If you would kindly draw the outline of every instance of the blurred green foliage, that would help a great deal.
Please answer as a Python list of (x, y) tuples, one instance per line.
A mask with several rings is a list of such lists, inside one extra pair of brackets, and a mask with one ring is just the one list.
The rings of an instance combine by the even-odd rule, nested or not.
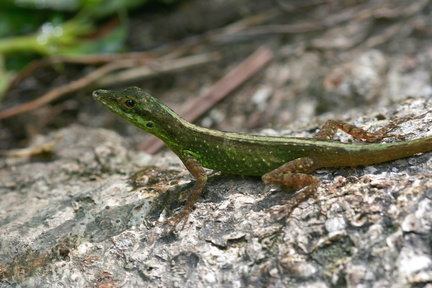
[[(75, 55), (84, 54), (118, 52), (122, 51), (127, 34), (127, 10), (135, 9), (148, 4), (173, 4), (181, 0), (0, 0), (0, 79), (4, 80), (10, 78), (11, 72), (19, 70), (28, 64), (31, 60), (46, 56), (61, 55)], [(99, 24), (107, 17), (116, 17), (120, 18), (120, 24), (102, 36), (95, 36)], [(0, 82), (0, 95), (6, 84)]]

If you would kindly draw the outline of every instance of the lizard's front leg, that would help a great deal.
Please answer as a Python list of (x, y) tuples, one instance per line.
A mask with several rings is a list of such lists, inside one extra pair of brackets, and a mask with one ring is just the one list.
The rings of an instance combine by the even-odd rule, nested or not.
[(196, 180), (191, 192), (188, 197), (186, 203), (181, 212), (174, 216), (169, 218), (162, 223), (164, 224), (172, 222), (173, 224), (172, 229), (176, 229), (175, 228), (179, 222), (184, 221), (183, 227), (187, 220), (193, 206), (196, 202), (203, 189), (205, 185), (207, 180), (207, 176), (203, 167), (198, 160), (189, 155), (181, 156), (181, 160), (188, 170)]
[(315, 195), (320, 183), (317, 177), (308, 174), (323, 166), (318, 161), (308, 157), (303, 157), (288, 162), (276, 169), (269, 172), (262, 176), (262, 179), (265, 184), (274, 184), (292, 187), (300, 190), (295, 193), (292, 199), (284, 201), (285, 205), (279, 209), (275, 210), (278, 214), (278, 218), (287, 217), (291, 214), (295, 207), (296, 207), (306, 199)]

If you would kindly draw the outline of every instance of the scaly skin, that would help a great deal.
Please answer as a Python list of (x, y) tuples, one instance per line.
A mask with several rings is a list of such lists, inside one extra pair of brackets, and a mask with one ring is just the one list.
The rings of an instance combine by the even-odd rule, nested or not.
[(404, 137), (387, 133), (403, 122), (423, 117), (425, 114), (395, 122), (373, 133), (343, 122), (335, 120), (327, 121), (315, 138), (272, 137), (219, 131), (194, 125), (179, 117), (176, 113), (153, 97), (135, 86), (121, 91), (97, 90), (93, 92), (93, 97), (111, 111), (138, 127), (160, 138), (182, 161), (196, 181), (183, 209), (180, 213), (164, 222), (174, 222), (174, 227), (181, 221), (186, 219), (205, 185), (207, 177), (203, 167), (238, 175), (259, 175), (266, 184), (286, 185), (300, 189), (294, 196), (279, 212), (287, 216), (300, 203), (315, 193), (320, 184), (318, 178), (308, 174), (319, 168), (365, 165), (375, 164), (426, 152), (432, 150), (432, 136), (410, 141), (387, 144), (373, 143), (339, 143), (331, 140), (338, 129), (358, 138), (371, 142), (387, 137)]

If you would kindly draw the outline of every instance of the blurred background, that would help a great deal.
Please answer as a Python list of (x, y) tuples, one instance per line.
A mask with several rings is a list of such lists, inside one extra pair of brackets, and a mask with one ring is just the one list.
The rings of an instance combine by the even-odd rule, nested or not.
[[(282, 127), (294, 121), (303, 121), (306, 129), (318, 128), (307, 126), (308, 120), (315, 116), (333, 112), (343, 118), (343, 112), (349, 109), (358, 109), (359, 113), (368, 107), (380, 107), (410, 98), (431, 96), (431, 1), (386, 0), (370, 1), (342, 0), (311, 0), (305, 1), (269, 0), (126, 0), (78, 0), (74, 1), (50, 0), (7, 0), (0, 3), (0, 150), (26, 146), (33, 136), (73, 124), (114, 129), (123, 135), (132, 137), (137, 146), (150, 137), (105, 110), (91, 98), (91, 91), (98, 88), (119, 89), (134, 85), (144, 89), (180, 113), (189, 111), (187, 106), (200, 96), (211, 98), (233, 78), (230, 89), (206, 108), (204, 113), (195, 120), (198, 124), (223, 130), (251, 132), (267, 127)], [(255, 70), (243, 80), (239, 79), (252, 69), (241, 65), (246, 61), (246, 65), (256, 65)], [(259, 58), (245, 61), (253, 54)]]

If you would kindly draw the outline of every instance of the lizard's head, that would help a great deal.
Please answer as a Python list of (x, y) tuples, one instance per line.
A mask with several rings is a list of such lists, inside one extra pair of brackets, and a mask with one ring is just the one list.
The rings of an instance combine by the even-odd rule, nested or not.
[(137, 87), (131, 87), (121, 91), (97, 90), (93, 92), (94, 99), (103, 104), (104, 107), (125, 119), (140, 128), (159, 137), (161, 132), (164, 129), (164, 121), (169, 122), (172, 117), (176, 115), (171, 109), (159, 102), (153, 97), (139, 88)]

